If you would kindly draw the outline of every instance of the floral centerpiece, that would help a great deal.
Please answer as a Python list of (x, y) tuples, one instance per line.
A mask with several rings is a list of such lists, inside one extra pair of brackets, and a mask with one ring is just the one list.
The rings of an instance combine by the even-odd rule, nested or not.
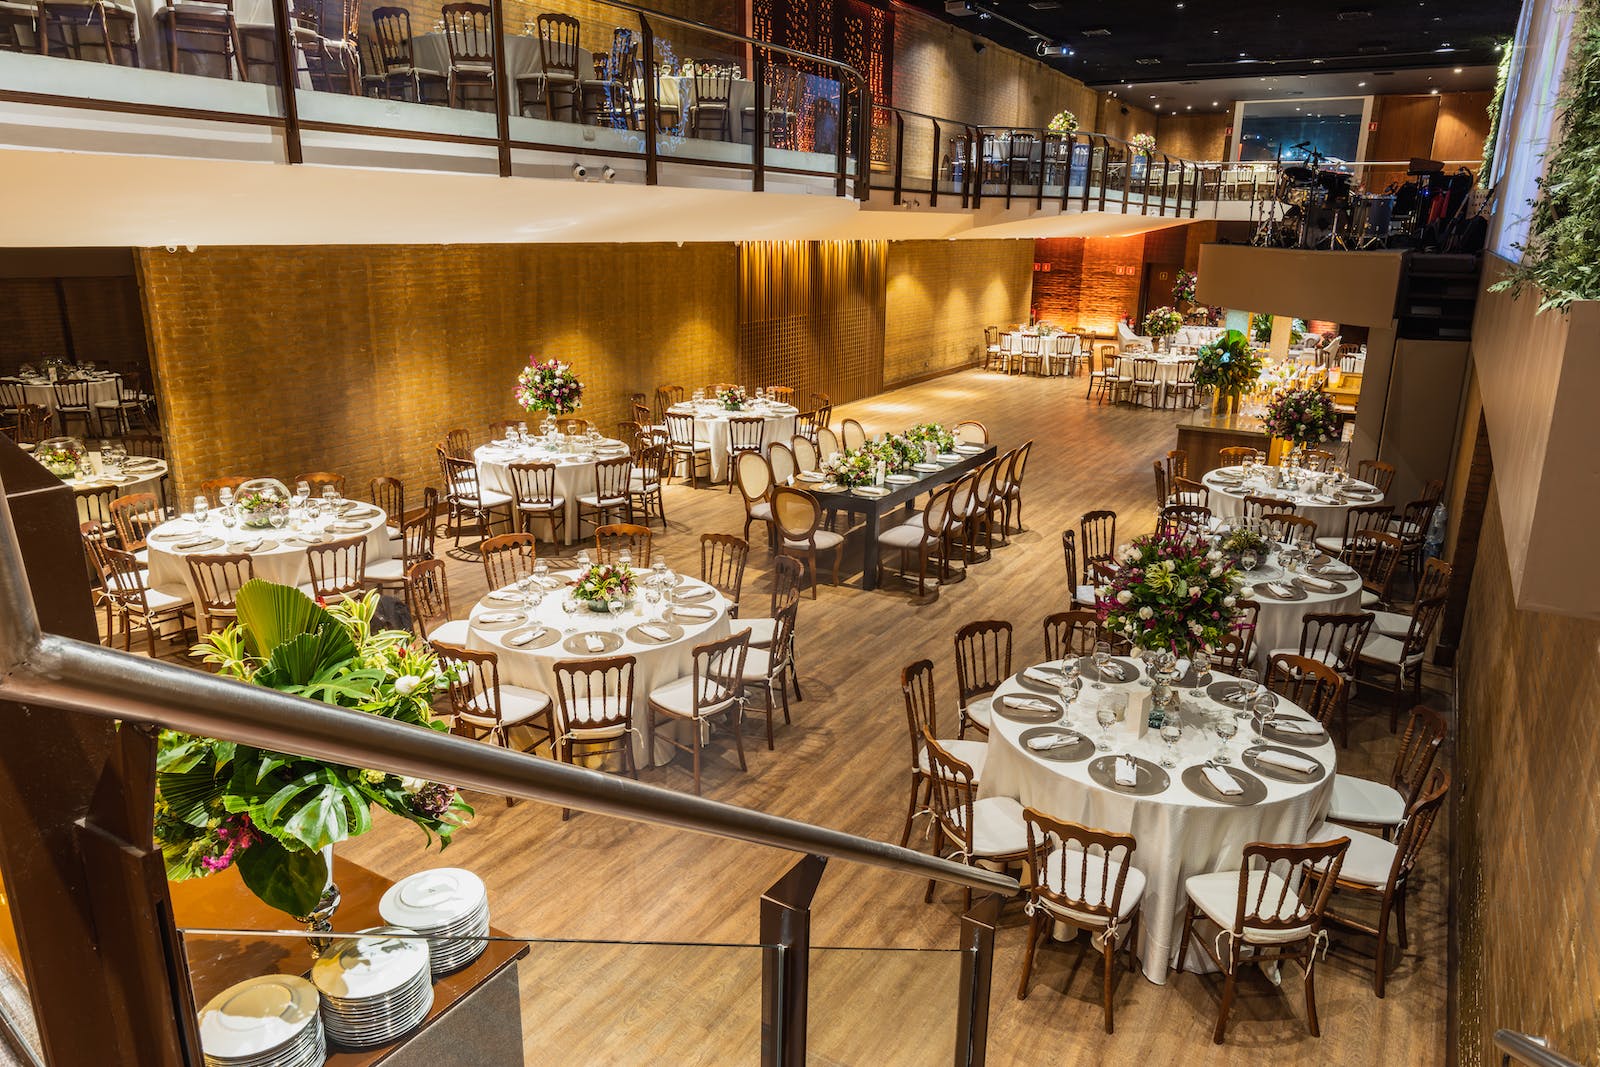
[(1265, 429), (1273, 436), (1300, 446), (1308, 446), (1334, 439), (1338, 432), (1338, 420), (1331, 398), (1319, 388), (1299, 388), (1286, 390), (1276, 395), (1266, 406), (1262, 419)]
[(1172, 295), (1175, 302), (1180, 304), (1187, 303), (1194, 304), (1196, 300), (1197, 274), (1186, 269), (1180, 269), (1176, 276), (1172, 290)]
[(519, 374), (515, 391), (515, 400), (522, 409), (530, 413), (545, 412), (558, 416), (570, 414), (580, 408), (583, 386), (569, 364), (553, 359), (541, 361), (530, 355), (528, 365)]
[(1079, 124), (1075, 114), (1065, 109), (1055, 114), (1049, 122), (1047, 128), (1048, 132), (1062, 135), (1075, 133), (1079, 128)]
[(590, 610), (600, 612), (609, 610), (609, 603), (614, 600), (630, 600), (634, 592), (636, 573), (628, 566), (601, 563), (593, 565), (581, 574), (573, 591), (573, 597), (587, 606)]
[(915, 464), (923, 461), (923, 449), (920, 441), (913, 440), (909, 434), (888, 434), (883, 441), (867, 447), (872, 451), (884, 462), (886, 471), (892, 472), (906, 470)]
[(233, 504), (242, 524), (247, 527), (262, 528), (270, 526), (272, 516), (287, 508), (286, 500), (268, 491), (251, 490), (242, 492), (234, 497)]
[(867, 448), (839, 451), (823, 462), (823, 472), (837, 485), (848, 488), (870, 484), (873, 480), (877, 458)]
[(1194, 378), (1197, 388), (1214, 388), (1219, 403), (1230, 402), (1254, 385), (1261, 371), (1261, 359), (1251, 346), (1248, 338), (1239, 330), (1230, 329), (1210, 343), (1201, 347), (1197, 353)]
[(932, 444), (936, 453), (951, 453), (955, 446), (955, 434), (938, 423), (927, 423), (914, 426), (905, 432), (907, 437), (920, 444)]
[(1241, 565), (1242, 557), (1247, 553), (1254, 554), (1258, 564), (1266, 560), (1270, 549), (1268, 541), (1260, 532), (1247, 526), (1242, 526), (1233, 530), (1221, 539), (1217, 547), (1236, 567)]
[(1168, 305), (1149, 310), (1142, 323), (1142, 333), (1161, 341), (1176, 334), (1183, 322), (1183, 316)]
[(1137, 133), (1130, 139), (1129, 144), (1135, 156), (1142, 156), (1148, 158), (1153, 157), (1156, 149), (1156, 140), (1153, 134), (1146, 133)]
[(743, 386), (733, 386), (716, 392), (717, 399), (724, 409), (732, 411), (742, 410), (748, 402), (748, 396)]
[(1222, 641), (1230, 629), (1239, 572), (1231, 567), (1222, 552), (1192, 538), (1153, 534), (1138, 539), (1121, 555), (1121, 564), (1113, 576), (1096, 590), (1098, 614), (1102, 627), (1144, 649), (1167, 649), (1178, 655), (1189, 655), (1198, 647), (1213, 647)]
[[(171, 881), (202, 877), (236, 865), (245, 885), (264, 902), (295, 917), (311, 916), (332, 892), (326, 849), (333, 844), (370, 830), (373, 805), (414, 824), (445, 846), (472, 811), (452, 786), (165, 730), (160, 737), (156, 769), (155, 836)], [(294, 588), (252, 579), (237, 594), (238, 622), (205, 636), (192, 652), (226, 677), (338, 706), (351, 715), (371, 714), (438, 731), (447, 727), (432, 716), (432, 699), (450, 685), (434, 656), (407, 631), (373, 629), (378, 593), (324, 608)]]
[(87, 452), (82, 442), (74, 437), (53, 437), (40, 442), (33, 452), (34, 458), (53, 474), (63, 479), (75, 477), (80, 463), (86, 458)]

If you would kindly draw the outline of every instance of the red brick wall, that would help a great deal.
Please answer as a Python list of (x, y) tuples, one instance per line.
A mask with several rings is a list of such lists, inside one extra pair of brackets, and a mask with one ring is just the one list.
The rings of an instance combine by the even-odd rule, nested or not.
[(8, 372), (24, 362), (36, 362), (44, 358), (75, 358), (113, 367), (142, 366), (147, 362), (145, 337), (137, 284), (132, 276), (115, 277), (17, 278), (0, 279), (0, 306), (5, 312), (0, 331), (0, 372)]

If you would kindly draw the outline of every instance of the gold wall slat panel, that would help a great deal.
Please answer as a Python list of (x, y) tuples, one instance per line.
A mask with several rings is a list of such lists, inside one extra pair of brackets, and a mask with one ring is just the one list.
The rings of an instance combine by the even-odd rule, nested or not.
[(802, 405), (813, 391), (827, 393), (836, 404), (880, 392), (883, 382), (888, 242), (790, 242), (742, 242), (738, 255), (739, 329), (738, 365), (745, 381), (755, 384), (792, 384)]

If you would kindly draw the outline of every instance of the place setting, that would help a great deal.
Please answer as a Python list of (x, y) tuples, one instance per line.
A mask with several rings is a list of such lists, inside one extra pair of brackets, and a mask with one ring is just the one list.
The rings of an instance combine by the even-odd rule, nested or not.
[(1004, 694), (993, 699), (991, 706), (995, 713), (1011, 721), (1026, 724), (1035, 724), (1055, 722), (1065, 714), (1065, 709), (1058, 699), (1022, 694)]
[(1087, 763), (1087, 773), (1094, 782), (1106, 789), (1131, 796), (1150, 797), (1162, 794), (1171, 786), (1171, 780), (1167, 771), (1151, 761), (1129, 753), (1101, 755)]
[(1077, 730), (1066, 726), (1045, 726), (1031, 728), (1022, 732), (1020, 739), (1024, 748), (1034, 756), (1055, 762), (1074, 763), (1088, 759), (1095, 751), (1094, 742)]
[(1313, 757), (1284, 748), (1265, 744), (1259, 744), (1246, 749), (1241, 756), (1241, 761), (1256, 773), (1281, 782), (1302, 783), (1317, 781), (1325, 774), (1325, 767)]
[(617, 633), (606, 631), (585, 631), (570, 635), (561, 642), (562, 648), (571, 653), (582, 656), (604, 655), (619, 650), (623, 643), (622, 639)]
[(1213, 760), (1187, 766), (1180, 774), (1180, 779), (1189, 791), (1202, 798), (1217, 803), (1242, 807), (1252, 806), (1266, 799), (1268, 790), (1261, 779), (1247, 772)]

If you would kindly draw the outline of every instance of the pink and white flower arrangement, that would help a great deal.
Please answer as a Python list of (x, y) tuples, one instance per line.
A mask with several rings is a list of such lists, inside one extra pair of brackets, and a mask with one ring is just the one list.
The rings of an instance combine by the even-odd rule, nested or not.
[(1153, 134), (1146, 133), (1138, 133), (1133, 136), (1129, 142), (1135, 156), (1153, 157), (1156, 149), (1156, 140)]
[(1284, 390), (1267, 404), (1262, 420), (1265, 428), (1273, 436), (1300, 446), (1309, 446), (1334, 439), (1338, 432), (1338, 418), (1331, 398), (1320, 389), (1301, 388)]
[(581, 408), (582, 384), (569, 364), (553, 359), (541, 361), (530, 355), (528, 365), (519, 374), (515, 391), (515, 400), (522, 409), (530, 413), (542, 411), (555, 415), (567, 415)]
[(1199, 539), (1152, 534), (1135, 540), (1122, 554), (1117, 570), (1096, 592), (1098, 614), (1103, 628), (1140, 648), (1169, 650), (1183, 657), (1202, 647), (1216, 647), (1231, 629), (1239, 573), (1222, 553)]

